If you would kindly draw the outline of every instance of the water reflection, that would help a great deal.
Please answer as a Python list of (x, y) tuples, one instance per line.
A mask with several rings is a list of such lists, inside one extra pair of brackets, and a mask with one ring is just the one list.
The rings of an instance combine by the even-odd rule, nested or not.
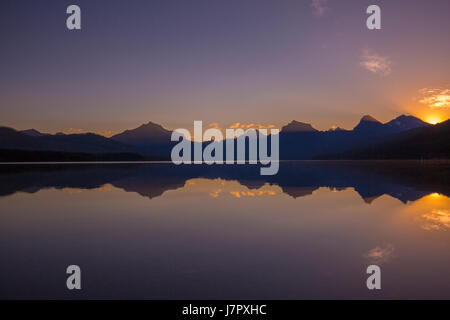
[(423, 227), (426, 230), (443, 230), (450, 229), (450, 211), (445, 209), (432, 209), (431, 213), (426, 214), (422, 215), (422, 217), (426, 222)]
[[(449, 167), (448, 162), (436, 163), (425, 163), (410, 161), (373, 162), (322, 162), (306, 161), (302, 162), (281, 162), (279, 174), (274, 176), (259, 176), (259, 169), (254, 166), (177, 166), (170, 164), (107, 164), (103, 165), (93, 164), (0, 165), (0, 196), (9, 195), (19, 191), (32, 193), (44, 188), (71, 188), (88, 189), (99, 188), (107, 184), (120, 188), (128, 192), (135, 192), (151, 199), (162, 195), (165, 191), (177, 189), (196, 182), (192, 179), (201, 178), (213, 180), (237, 181), (249, 189), (243, 193), (228, 191), (236, 197), (262, 195), (273, 195), (274, 191), (261, 189), (267, 185), (275, 185), (280, 187), (283, 192), (295, 198), (311, 195), (316, 190), (321, 187), (327, 187), (334, 191), (338, 191), (352, 188), (369, 204), (382, 195), (389, 195), (405, 203), (417, 200), (428, 194), (435, 195), (441, 193), (448, 196), (450, 192), (448, 181)], [(210, 191), (210, 195), (215, 198), (223, 191), (219, 188)]]
[(450, 200), (448, 197), (438, 193), (432, 193), (420, 199), (411, 204), (407, 209), (409, 214), (415, 215), (417, 223), (421, 225), (424, 230), (433, 231), (450, 231)]
[[(195, 166), (179, 167), (168, 164), (148, 164), (0, 166), (0, 260), (0, 298), (71, 298), (228, 299), (379, 298), (450, 298), (450, 250), (448, 165), (444, 163), (388, 162), (368, 163), (282, 162), (278, 176), (260, 177), (258, 168), (249, 166)], [(79, 264), (83, 271), (83, 291), (69, 293), (65, 288), (65, 268), (70, 264)], [(367, 291), (365, 268), (370, 264), (379, 264), (382, 269), (382, 291)]]

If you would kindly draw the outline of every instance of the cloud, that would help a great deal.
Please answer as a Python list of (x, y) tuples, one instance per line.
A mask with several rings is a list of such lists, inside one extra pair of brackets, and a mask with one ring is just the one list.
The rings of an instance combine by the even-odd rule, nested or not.
[(264, 125), (251, 123), (249, 124), (245, 124), (237, 122), (227, 127), (231, 129), (236, 129), (240, 128), (245, 129), (252, 129), (250, 128), (257, 129), (268, 129), (275, 128), (275, 125), (270, 124)]
[(369, 49), (365, 48), (361, 57), (360, 65), (369, 71), (375, 74), (379, 74), (385, 76), (391, 74), (391, 68), (392, 62), (388, 57), (384, 57), (374, 53)]
[(276, 192), (271, 190), (262, 190), (258, 189), (260, 190), (250, 191), (230, 191), (230, 194), (235, 197), (237, 198), (246, 197), (265, 196), (272, 196), (276, 195)]
[(365, 254), (364, 257), (370, 261), (370, 263), (380, 265), (387, 262), (392, 259), (394, 252), (394, 246), (391, 244), (387, 244), (387, 245), (383, 247), (381, 246), (377, 246)]
[(88, 131), (84, 129), (74, 128), (70, 128), (66, 130), (65, 129), (64, 133), (69, 134), (79, 134), (92, 133), (100, 135), (107, 137), (110, 137), (114, 135), (115, 134), (114, 132), (110, 130), (96, 131)]
[(421, 94), (421, 98), (419, 98), (419, 103), (426, 105), (431, 108), (437, 108), (435, 109), (444, 108), (450, 108), (450, 89), (434, 88), (424, 88), (418, 91)]
[(239, 122), (237, 122), (234, 124), (229, 126), (229, 128), (234, 129), (239, 128), (241, 126)]
[(94, 133), (107, 137), (110, 137), (114, 135), (116, 133), (110, 130), (104, 130), (102, 131), (94, 131)]
[(422, 217), (426, 222), (422, 227), (423, 229), (428, 230), (445, 230), (443, 231), (450, 229), (450, 211), (445, 209), (433, 209), (431, 212), (426, 214), (422, 215)]
[(83, 129), (73, 128), (69, 128), (69, 129), (64, 131), (64, 133), (69, 134), (80, 134), (85, 133), (87, 132)]
[(240, 198), (241, 196), (239, 192), (235, 191), (232, 191), (229, 193), (237, 198)]
[(216, 191), (210, 193), (209, 195), (214, 198), (217, 198), (222, 191), (222, 189), (219, 189), (215, 190)]
[(320, 17), (323, 16), (328, 9), (327, 5), (326, 7), (327, 0), (312, 0), (311, 5), (312, 11), (313, 9), (313, 13), (316, 17)]

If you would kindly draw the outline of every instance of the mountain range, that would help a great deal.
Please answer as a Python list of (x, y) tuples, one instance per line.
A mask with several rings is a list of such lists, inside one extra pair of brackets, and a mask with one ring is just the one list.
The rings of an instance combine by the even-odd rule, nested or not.
[[(382, 123), (366, 114), (352, 130), (338, 129), (323, 131), (316, 130), (311, 124), (293, 121), (283, 127), (279, 133), (280, 145), (280, 160), (330, 159), (365, 159), (450, 158), (450, 149), (449, 120), (436, 125), (430, 125), (415, 117), (402, 115), (386, 123)], [(134, 129), (124, 131), (109, 138), (94, 133), (72, 134), (46, 134), (33, 129), (20, 131), (6, 127), (0, 127), (0, 161), (67, 161), (73, 158), (80, 161), (87, 160), (170, 160), (170, 151), (177, 142), (170, 141), (172, 132), (153, 122), (149, 122)]]

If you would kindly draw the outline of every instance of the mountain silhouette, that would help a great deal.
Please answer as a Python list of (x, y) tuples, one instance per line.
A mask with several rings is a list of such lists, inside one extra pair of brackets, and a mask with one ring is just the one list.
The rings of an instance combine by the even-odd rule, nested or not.
[(316, 132), (319, 130), (317, 130), (311, 126), (311, 124), (299, 122), (295, 120), (294, 120), (290, 122), (290, 123), (283, 127), (281, 131), (286, 132)]
[[(0, 127), (0, 159), (2, 161), (92, 161), (96, 159), (114, 159), (113, 154), (123, 154), (118, 158), (132, 160), (132, 154), (135, 154), (135, 160), (142, 160), (144, 152), (136, 147), (124, 144), (97, 134), (90, 133), (82, 134), (37, 134), (38, 131), (25, 130), (27, 132), (22, 132), (6, 127)], [(95, 156), (101, 154), (109, 154), (109, 156)], [(127, 156), (122, 156), (127, 153)]]
[(131, 145), (143, 147), (167, 143), (170, 139), (172, 131), (167, 130), (160, 125), (152, 122), (147, 123), (142, 125), (137, 128), (129, 130), (125, 130), (124, 132), (117, 134), (111, 137), (111, 139), (119, 142)]
[[(171, 131), (151, 121), (134, 129), (126, 130), (109, 138), (94, 133), (74, 134), (45, 134), (33, 129), (19, 131), (5, 127), (0, 127), (0, 149), (2, 149), (0, 161), (39, 161), (40, 156), (49, 161), (69, 161), (72, 156), (79, 161), (81, 159), (95, 159), (114, 158), (113, 154), (123, 154), (119, 158), (133, 159), (132, 153), (136, 155), (136, 160), (144, 158), (148, 160), (170, 160), (171, 151), (176, 142), (171, 141)], [(316, 130), (312, 125), (294, 120), (283, 127), (279, 134), (280, 160), (304, 160), (322, 158), (360, 157), (356, 150), (368, 149), (375, 150), (382, 145), (395, 150), (395, 142), (433, 126), (415, 117), (402, 115), (384, 124), (369, 115), (364, 115), (352, 131), (343, 129), (322, 131)], [(400, 152), (388, 153), (366, 153), (365, 159), (372, 157), (378, 159), (385, 155), (391, 158), (424, 157), (445, 156), (447, 154), (432, 144), (440, 143), (444, 146), (448, 145), (448, 134), (441, 130), (436, 130), (433, 139), (421, 140), (420, 145), (414, 146), (414, 140), (409, 140), (405, 147), (397, 150), (405, 150), (404, 155)], [(423, 151), (411, 152), (415, 147), (419, 148)], [(15, 152), (11, 150), (27, 150), (31, 152)], [(419, 139), (421, 135), (409, 139)], [(44, 151), (52, 151), (53, 153), (41, 153)], [(424, 154), (425, 150), (429, 150), (429, 154)], [(204, 141), (203, 146), (210, 143)], [(32, 151), (36, 152), (33, 157)], [(224, 156), (226, 151), (224, 145)], [(108, 154), (99, 156), (97, 154)]]
[(353, 129), (356, 132), (366, 134), (380, 134), (383, 130), (384, 127), (383, 124), (371, 116), (370, 115), (366, 115), (361, 118), (361, 119), (357, 126)]
[(386, 135), (400, 132), (422, 127), (430, 126), (430, 124), (426, 123), (419, 119), (413, 116), (402, 115), (384, 124), (369, 115), (364, 115), (361, 119), (357, 126), (352, 130), (360, 134), (372, 136)]
[(366, 146), (357, 148), (341, 153), (319, 156), (318, 159), (409, 159), (450, 158), (450, 120), (431, 126), (420, 127), (394, 134), (388, 136), (369, 147)]
[(23, 130), (19, 132), (25, 134), (26, 134), (26, 135), (35, 137), (39, 137), (44, 135), (46, 135), (42, 133), (35, 129), (26, 129), (28, 130)]
[(411, 116), (402, 115), (384, 124), (369, 115), (364, 115), (353, 130), (336, 130), (303, 132), (281, 131), (280, 136), (280, 157), (284, 160), (300, 160), (315, 159), (324, 155), (341, 154), (348, 151), (366, 147), (371, 147), (390, 140), (396, 134), (420, 128), (430, 127), (431, 125), (415, 117)]
[(383, 125), (387, 133), (396, 133), (406, 131), (417, 128), (431, 126), (431, 125), (413, 116), (410, 116), (402, 115), (390, 121)]
[(170, 157), (170, 151), (175, 143), (171, 141), (171, 131), (167, 130), (160, 125), (149, 121), (147, 124), (144, 124), (135, 129), (127, 130), (111, 137), (111, 140), (136, 147), (145, 153), (150, 153), (164, 157)]

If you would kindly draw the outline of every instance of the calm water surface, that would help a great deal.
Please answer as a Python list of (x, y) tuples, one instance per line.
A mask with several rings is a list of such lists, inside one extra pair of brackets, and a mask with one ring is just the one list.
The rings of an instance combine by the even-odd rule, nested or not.
[[(450, 193), (449, 187), (450, 165), (445, 162), (282, 162), (278, 176), (261, 177), (257, 166), (174, 166), (170, 164), (103, 164), (0, 165), (0, 298), (86, 298), (205, 299), (228, 298), (232, 299), (385, 298), (450, 298)], [(374, 292), (366, 289), (366, 267), (372, 263), (382, 267), (382, 290)], [(65, 268), (72, 263), (82, 268), (82, 291), (67, 291)]]

